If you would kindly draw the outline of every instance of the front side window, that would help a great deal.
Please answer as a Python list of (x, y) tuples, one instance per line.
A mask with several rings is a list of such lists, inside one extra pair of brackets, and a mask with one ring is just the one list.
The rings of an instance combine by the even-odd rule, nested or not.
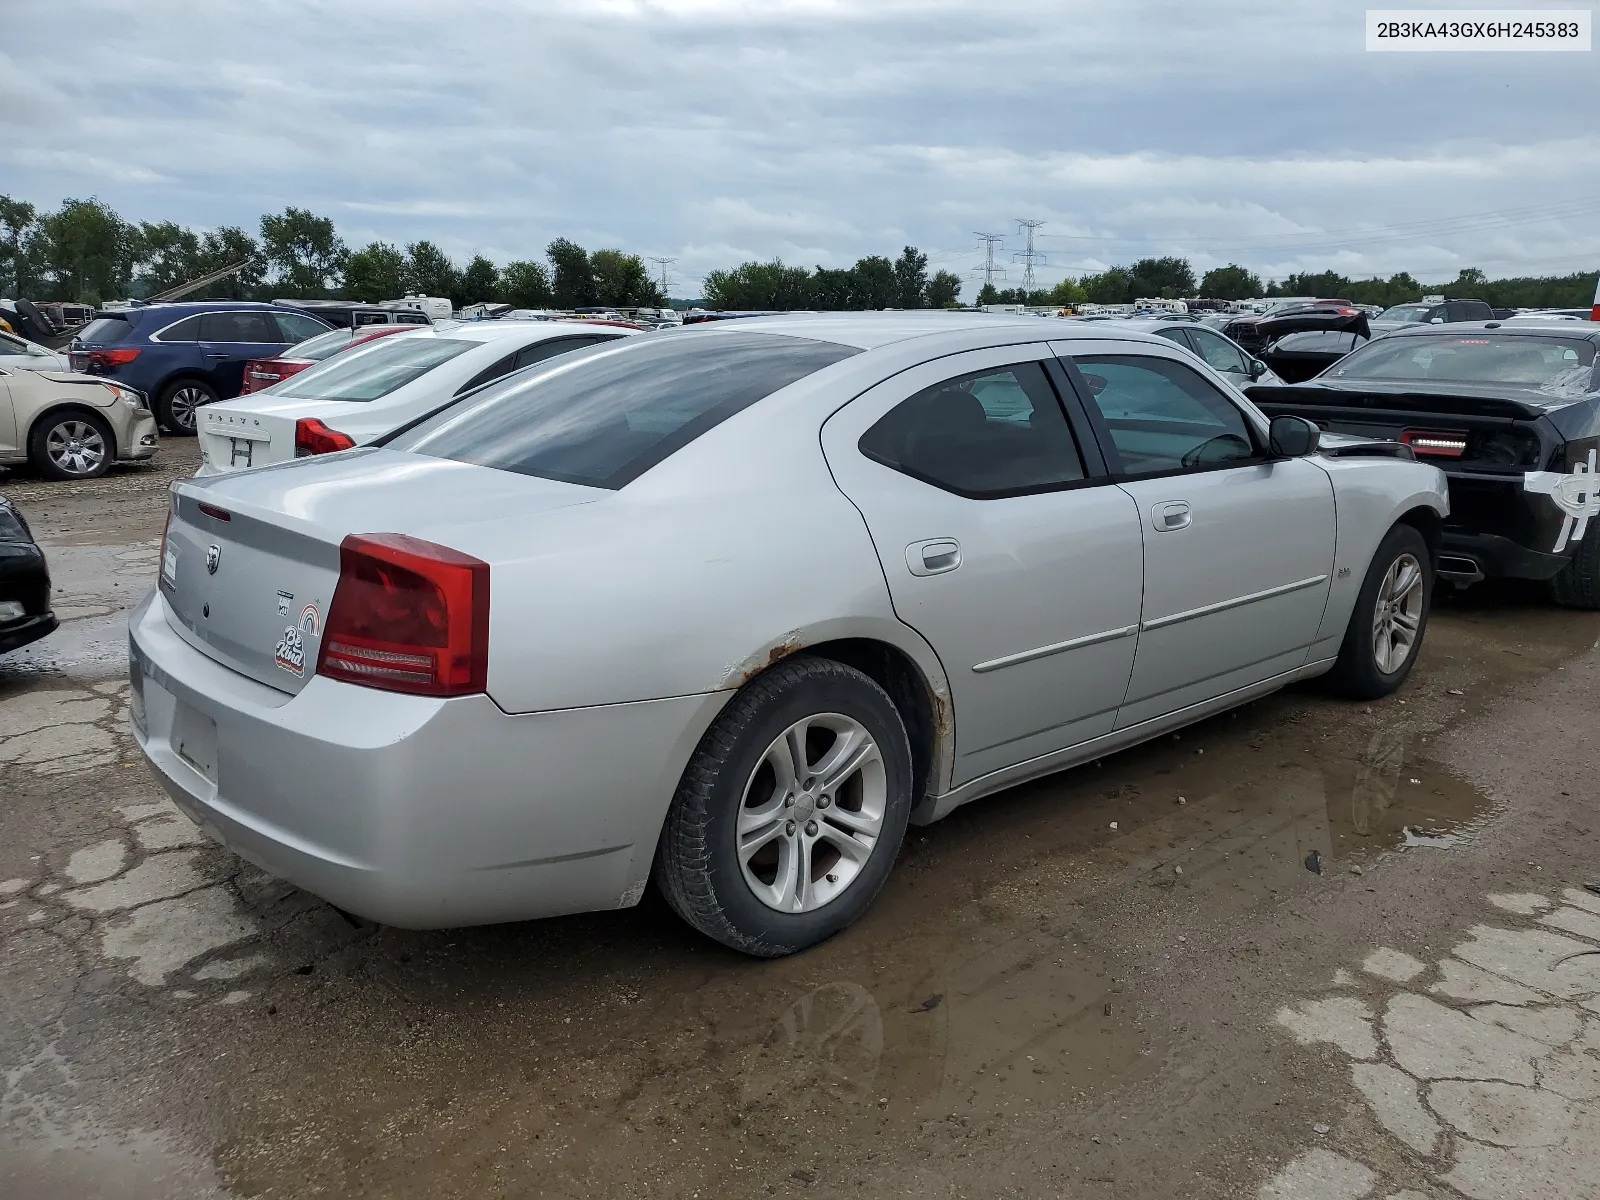
[(1211, 367), (1221, 373), (1249, 374), (1249, 365), (1241, 349), (1220, 335), (1201, 329), (1195, 329), (1192, 333), (1204, 359)]
[(1142, 355), (1084, 355), (1075, 358), (1128, 477), (1242, 464), (1259, 456), (1245, 415), (1218, 389), (1190, 367), (1172, 360)]
[(258, 311), (242, 311), (238, 312), (206, 313), (201, 316), (200, 340), (209, 342), (247, 344), (280, 343), (280, 337), (269, 313)]
[(855, 347), (804, 338), (731, 331), (622, 338), (618, 344), (539, 371), (494, 382), (460, 405), (448, 407), (388, 443), (395, 449), (591, 487), (620, 489), (721, 422), (784, 387), (859, 352)]
[(325, 360), (317, 366), (298, 373), (271, 389), (275, 394), (297, 398), (355, 402), (369, 402), (385, 396), (445, 362), (480, 345), (474, 342), (431, 338), (411, 338), (401, 335), (381, 338)]
[(972, 498), (990, 498), (1054, 489), (1086, 478), (1083, 462), (1061, 406), (1039, 362), (1030, 362), (961, 376), (923, 389), (883, 415), (859, 440), (861, 453), (877, 462), (939, 488)]

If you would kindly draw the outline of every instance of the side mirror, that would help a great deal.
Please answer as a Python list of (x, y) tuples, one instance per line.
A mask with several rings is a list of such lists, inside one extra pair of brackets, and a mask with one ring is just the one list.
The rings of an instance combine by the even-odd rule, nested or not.
[(1269, 451), (1274, 458), (1288, 458), (1306, 456), (1316, 451), (1320, 441), (1320, 429), (1315, 423), (1305, 418), (1289, 415), (1280, 415), (1271, 419), (1269, 430)]
[(1259, 380), (1268, 370), (1267, 364), (1259, 358), (1250, 358), (1247, 372), (1249, 377), (1252, 381)]

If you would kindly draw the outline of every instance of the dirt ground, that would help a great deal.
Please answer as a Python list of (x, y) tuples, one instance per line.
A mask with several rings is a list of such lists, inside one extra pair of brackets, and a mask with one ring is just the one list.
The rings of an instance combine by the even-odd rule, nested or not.
[(522, 925), (427, 933), (360, 926), (203, 841), (154, 786), (124, 727), (125, 610), (153, 583), (168, 482), (194, 470), (193, 444), (166, 442), (155, 463), (78, 486), (2, 480), (50, 554), (63, 629), (0, 665), (0, 1194), (32, 1198), (648, 1196), (923, 1196), (1559, 1198), (1600, 1196), (1600, 894), (1600, 816), (1596, 810), (1600, 615), (1555, 610), (1533, 589), (1484, 587), (1440, 596), (1418, 670), (1397, 698), (1355, 706), (1297, 687), (1137, 750), (978, 803), (911, 835), (887, 889), (862, 923), (825, 946), (783, 962), (746, 961), (691, 934), (652, 896), (635, 910)]

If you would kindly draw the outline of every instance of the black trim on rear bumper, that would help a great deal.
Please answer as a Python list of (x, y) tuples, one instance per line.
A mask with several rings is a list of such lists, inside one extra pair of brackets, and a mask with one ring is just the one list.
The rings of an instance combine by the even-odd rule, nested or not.
[(1441, 557), (1468, 557), (1477, 563), (1485, 576), (1516, 578), (1543, 581), (1551, 579), (1566, 566), (1571, 556), (1570, 551), (1557, 554), (1530, 549), (1506, 537), (1490, 534), (1476, 534), (1447, 528), (1442, 535)]
[(46, 636), (58, 627), (58, 621), (52, 612), (39, 615), (29, 615), (8, 623), (0, 624), (0, 654), (14, 650), (38, 640)]

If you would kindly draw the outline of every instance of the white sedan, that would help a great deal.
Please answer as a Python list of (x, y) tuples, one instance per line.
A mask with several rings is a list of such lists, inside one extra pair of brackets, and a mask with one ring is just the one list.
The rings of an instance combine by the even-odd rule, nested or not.
[(1447, 496), (1444, 474), (1397, 443), (1327, 437), (1302, 417), (1267, 418), (1195, 354), (1156, 336), (1090, 324), (943, 313), (758, 318), (630, 337), (498, 382), (375, 447), (175, 486), (158, 588), (131, 617), (132, 718), (139, 744), (179, 807), (241, 856), (357, 915), (411, 928), (473, 924), (634, 905), (653, 878), (677, 911), (706, 935), (752, 955), (784, 955), (831, 936), (861, 915), (889, 874), (906, 829), (1013, 784), (1108, 754), (1314, 675), (1352, 697), (1383, 697), (1407, 678), (1424, 635)]
[(379, 338), (334, 355), (274, 386), (199, 410), (198, 432), (203, 459), (198, 475), (205, 476), (341, 450), (370, 442), (488, 382), (556, 356), (628, 335), (617, 327), (592, 323), (499, 321), (442, 325)]

